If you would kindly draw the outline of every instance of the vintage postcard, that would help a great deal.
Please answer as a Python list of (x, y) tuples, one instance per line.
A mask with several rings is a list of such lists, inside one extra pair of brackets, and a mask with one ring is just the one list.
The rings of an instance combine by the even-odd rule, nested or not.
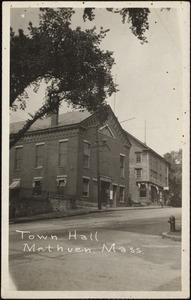
[(184, 299), (190, 298), (189, 248), (190, 201), (189, 182), (189, 117), (189, 55), (190, 43), (189, 36), (190, 4), (186, 1), (112, 1), (83, 2), (63, 1), (36, 2), (30, 1), (3, 1), (2, 79), (2, 257), (2, 298), (7, 299)]

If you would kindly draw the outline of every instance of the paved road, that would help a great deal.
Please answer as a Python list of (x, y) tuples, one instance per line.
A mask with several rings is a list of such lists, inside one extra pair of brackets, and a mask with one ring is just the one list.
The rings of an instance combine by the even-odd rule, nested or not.
[(177, 291), (181, 289), (181, 243), (161, 238), (161, 233), (169, 230), (168, 217), (173, 214), (177, 221), (177, 228), (180, 227), (181, 217), (181, 208), (176, 208), (153, 209), (117, 211), (98, 213), (93, 213), (86, 215), (67, 218), (38, 221), (10, 225), (10, 271), (12, 279), (18, 290), (45, 291), (73, 291), (77, 290), (88, 291), (96, 290), (101, 291), (105, 290), (110, 291)]

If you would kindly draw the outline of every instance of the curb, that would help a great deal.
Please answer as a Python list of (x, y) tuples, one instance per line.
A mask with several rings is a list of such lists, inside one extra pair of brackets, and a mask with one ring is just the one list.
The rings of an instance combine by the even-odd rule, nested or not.
[(31, 217), (26, 217), (15, 219), (10, 219), (9, 222), (10, 226), (12, 224), (20, 223), (31, 222), (38, 220), (44, 220), (58, 218), (64, 218), (68, 217), (75, 216), (92, 213), (96, 213), (109, 212), (116, 211), (131, 210), (150, 209), (160, 209), (161, 207), (154, 206), (148, 207), (149, 206), (145, 206), (143, 207), (120, 207), (116, 209), (117, 208), (108, 208), (100, 210), (94, 209), (96, 210), (78, 211), (72, 212), (68, 214), (69, 213), (64, 213), (61, 215), (38, 215)]
[(171, 234), (167, 232), (163, 232), (165, 233), (162, 233), (162, 238), (168, 238), (175, 241), (181, 241), (181, 236), (176, 236)]
[(146, 206), (138, 207), (134, 206), (136, 207), (126, 207), (128, 208), (121, 207), (120, 209), (120, 207), (116, 209), (114, 208), (115, 209), (109, 208), (103, 211), (107, 211), (105, 212), (110, 211), (116, 211), (129, 210), (133, 210), (148, 209), (161, 209), (161, 207), (158, 207), (156, 206), (157, 207), (153, 206), (152, 207)]
[(27, 218), (19, 219), (20, 218), (16, 219), (11, 219), (9, 222), (10, 226), (12, 224), (21, 223), (37, 221), (42, 220), (52, 219), (59, 218), (63, 218), (75, 216), (86, 214), (93, 213), (97, 213), (102, 212), (104, 211), (83, 211), (81, 212), (76, 213), (67, 214), (69, 215), (65, 214), (56, 216), (56, 215), (54, 216), (50, 215), (52, 216), (43, 216), (41, 215), (33, 217), (35, 218), (30, 218), (32, 219), (25, 217)]

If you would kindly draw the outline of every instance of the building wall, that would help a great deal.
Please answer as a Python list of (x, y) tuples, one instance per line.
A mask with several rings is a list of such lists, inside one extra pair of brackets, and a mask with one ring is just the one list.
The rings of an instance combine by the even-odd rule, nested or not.
[[(48, 192), (51, 194), (57, 194), (57, 176), (67, 175), (67, 184), (66, 193), (74, 197), (76, 193), (77, 172), (76, 165), (77, 167), (78, 138), (78, 131), (76, 130), (69, 133), (68, 131), (62, 133), (57, 136), (54, 134), (51, 136), (46, 136), (45, 139), (42, 133), (40, 141), (38, 134), (34, 137), (32, 141), (28, 142), (24, 141), (25, 142), (17, 144), (23, 146), (22, 151), (22, 166), (20, 171), (15, 170), (15, 147), (11, 149), (10, 154), (10, 183), (17, 178), (21, 178), (21, 186), (20, 197), (27, 198), (31, 198), (32, 196), (33, 188), (32, 187), (33, 179), (37, 177), (42, 177), (42, 195), (37, 197), (40, 198), (46, 197)], [(58, 163), (59, 145), (59, 140), (67, 140), (68, 145), (68, 149), (66, 166), (60, 167)], [(43, 167), (36, 167), (36, 143), (44, 143), (44, 152), (43, 159), (44, 157)]]
[[(115, 138), (107, 136), (103, 134), (99, 133), (99, 143), (104, 146), (99, 146), (100, 166), (100, 171), (101, 179), (108, 183), (109, 187), (109, 194), (113, 187), (113, 183), (117, 185), (117, 197), (116, 204), (114, 200), (108, 200), (108, 204), (111, 206), (127, 206), (129, 189), (129, 148), (124, 147), (124, 143), (119, 135), (119, 133), (115, 127), (115, 123), (110, 121), (106, 122), (114, 135)], [(89, 202), (96, 205), (97, 203), (97, 149), (95, 141), (96, 141), (96, 130), (94, 126), (90, 126), (84, 135), (79, 137), (79, 143), (78, 176), (79, 180), (78, 182), (77, 193), (79, 196), (79, 200)], [(90, 163), (89, 168), (83, 167), (83, 145), (84, 141), (90, 142)], [(88, 197), (82, 197), (82, 185), (83, 177), (88, 178), (89, 180), (89, 193)], [(120, 178), (120, 153), (125, 155), (125, 174), (124, 178)], [(120, 202), (119, 196), (119, 192), (120, 186), (124, 186), (124, 203)]]
[[(20, 170), (15, 170), (15, 147), (10, 150), (10, 184), (15, 179), (21, 179), (21, 187), (19, 195), (19, 199), (31, 199), (40, 203), (41, 200), (46, 200), (48, 196), (53, 197), (57, 192), (57, 182), (58, 176), (67, 176), (67, 184), (65, 190), (66, 195), (71, 198), (81, 201), (85, 201), (97, 206), (97, 163), (95, 126), (89, 128), (73, 126), (74, 128), (42, 130), (38, 132), (29, 133), (16, 146), (22, 146), (22, 166)], [(124, 146), (126, 141), (119, 128), (112, 120), (108, 123), (115, 137), (115, 138), (99, 133), (99, 140), (102, 145), (107, 138), (105, 145), (99, 147), (100, 161), (100, 173), (104, 182), (109, 182), (109, 194), (111, 199), (111, 193), (114, 183), (117, 188), (116, 201), (108, 199), (108, 204), (112, 206), (127, 206), (129, 190), (129, 147)], [(62, 140), (67, 140), (68, 148), (66, 166), (60, 167), (58, 163), (59, 143)], [(36, 167), (36, 144), (44, 143), (43, 160), (43, 167)], [(84, 141), (90, 142), (90, 163), (89, 168), (83, 167), (84, 145)], [(42, 192), (40, 196), (33, 196), (33, 178), (42, 178)], [(82, 195), (83, 181), (83, 177), (89, 178), (89, 194), (87, 198)], [(124, 178), (120, 178), (120, 153), (125, 155), (125, 174)], [(120, 187), (124, 187), (124, 202), (120, 201), (119, 195)]]
[[(130, 140), (132, 145), (130, 151), (130, 172), (129, 176), (130, 194), (133, 201), (139, 201), (143, 200), (147, 201), (148, 199), (148, 194), (147, 192), (147, 197), (144, 199), (140, 197), (140, 193), (139, 188), (137, 184), (136, 172), (135, 169), (141, 169), (142, 171), (142, 176), (140, 180), (145, 181), (149, 181), (149, 162), (148, 153), (143, 151), (145, 149), (142, 145), (131, 139)], [(136, 162), (136, 154), (137, 152), (141, 153), (141, 158), (142, 156), (141, 162)]]
[[(151, 153), (149, 153), (149, 161), (150, 179), (151, 181), (163, 187), (168, 186), (168, 170), (167, 172), (168, 165), (163, 159)], [(154, 174), (153, 175), (153, 170), (156, 173)], [(157, 176), (152, 176), (155, 175)]]
[[(134, 139), (130, 137), (130, 141), (132, 145), (130, 152), (130, 175), (129, 173), (130, 194), (133, 201), (140, 202), (144, 204), (148, 204), (156, 201), (158, 202), (160, 197), (164, 197), (164, 192), (163, 188), (168, 186), (168, 165), (164, 159), (147, 148), (141, 143)], [(146, 197), (140, 197), (140, 184), (146, 184)], [(141, 178), (136, 178), (136, 169), (142, 169), (142, 174)], [(136, 153), (141, 153), (142, 158), (140, 163), (136, 161)], [(153, 189), (155, 190), (153, 193)]]

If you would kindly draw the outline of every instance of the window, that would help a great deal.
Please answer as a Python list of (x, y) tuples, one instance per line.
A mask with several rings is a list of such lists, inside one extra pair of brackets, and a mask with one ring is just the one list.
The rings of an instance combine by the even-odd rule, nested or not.
[(146, 191), (147, 193), (146, 189), (146, 185), (145, 184), (141, 184), (140, 189), (140, 197), (146, 197)]
[(158, 169), (158, 160), (156, 158), (156, 169)]
[(159, 174), (159, 178), (160, 184), (162, 181), (162, 176), (163, 175)]
[(15, 147), (15, 170), (20, 170), (22, 166), (22, 153), (23, 147), (21, 146), (19, 147)]
[(155, 171), (153, 171), (153, 175), (154, 181), (157, 181), (157, 172)]
[(33, 182), (33, 194), (34, 196), (38, 196), (41, 195), (42, 182), (41, 179), (34, 179)]
[(142, 177), (142, 169), (135, 169), (135, 175), (136, 179), (141, 179)]
[(65, 141), (59, 141), (59, 158), (58, 165), (62, 167), (66, 166), (67, 162), (67, 158), (68, 146), (68, 140), (63, 140)]
[(151, 169), (150, 171), (151, 175), (151, 180), (155, 182), (156, 181), (157, 181), (158, 176), (156, 171), (155, 171)]
[(153, 172), (151, 168), (150, 170), (150, 177), (152, 181), (153, 179)]
[(125, 156), (124, 155), (120, 155), (120, 176), (123, 177), (125, 176)]
[(117, 195), (117, 185), (113, 185), (113, 200), (116, 201)]
[(43, 166), (44, 158), (44, 143), (42, 144), (36, 144), (36, 167), (41, 167)]
[(84, 197), (88, 197), (89, 195), (89, 179), (87, 178), (83, 178), (82, 194)]
[(120, 202), (124, 202), (124, 187), (121, 187), (120, 185)]
[(136, 156), (136, 162), (139, 163), (142, 161), (142, 153), (140, 152), (138, 153), (137, 151)]
[(60, 195), (64, 195), (66, 193), (66, 189), (67, 179), (66, 177), (59, 177), (61, 178), (57, 178), (57, 194)]
[(90, 164), (90, 145), (89, 143), (84, 141), (84, 150), (83, 165), (84, 167), (89, 168)]

